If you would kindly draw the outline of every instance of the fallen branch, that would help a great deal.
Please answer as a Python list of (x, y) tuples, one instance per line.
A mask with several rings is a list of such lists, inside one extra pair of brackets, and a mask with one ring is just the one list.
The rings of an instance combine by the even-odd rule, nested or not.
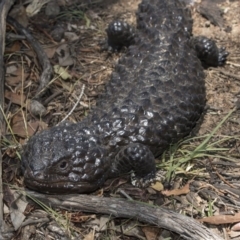
[[(0, 142), (2, 139), (2, 137), (5, 131), (4, 122), (4, 115), (3, 117), (4, 111), (3, 113), (4, 107), (4, 81), (5, 77), (4, 64), (3, 58), (5, 49), (5, 44), (6, 24), (6, 18), (9, 10), (13, 4), (15, 0), (2, 0), (0, 3), (0, 110)], [(3, 197), (2, 176), (2, 155), (0, 150), (0, 239), (4, 239), (5, 225), (3, 217)]]
[(186, 239), (205, 240), (221, 240), (221, 238), (212, 232), (206, 227), (195, 220), (189, 217), (182, 215), (171, 210), (155, 206), (140, 202), (116, 198), (111, 198), (99, 197), (88, 195), (50, 195), (42, 194), (31, 191), (26, 191), (27, 196), (29, 196), (33, 199), (36, 198), (44, 203), (49, 206), (63, 209), (87, 212), (96, 213), (106, 214), (117, 217), (126, 218), (136, 219), (142, 222), (158, 226), (158, 227), (167, 229), (174, 232), (179, 234), (182, 237)]

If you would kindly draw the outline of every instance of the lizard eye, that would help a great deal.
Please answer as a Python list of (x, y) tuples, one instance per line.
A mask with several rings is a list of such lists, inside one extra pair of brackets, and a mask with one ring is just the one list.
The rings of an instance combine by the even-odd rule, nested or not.
[(67, 161), (63, 161), (59, 164), (59, 168), (62, 170), (66, 169), (68, 165)]

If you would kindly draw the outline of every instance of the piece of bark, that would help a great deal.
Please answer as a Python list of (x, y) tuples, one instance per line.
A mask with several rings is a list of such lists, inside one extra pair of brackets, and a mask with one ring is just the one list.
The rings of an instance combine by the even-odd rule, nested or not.
[(140, 202), (127, 200), (118, 198), (111, 198), (99, 197), (88, 195), (50, 195), (42, 194), (31, 191), (26, 191), (27, 196), (31, 196), (31, 200), (35, 198), (41, 201), (51, 207), (55, 207), (72, 211), (81, 211), (85, 212), (107, 214), (115, 217), (136, 219), (142, 222), (154, 225), (159, 227), (164, 228), (179, 234), (182, 237), (186, 239), (205, 240), (219, 240), (223, 239), (212, 232), (206, 227), (195, 220), (191, 218), (161, 207), (155, 206), (148, 204)]
[(204, 17), (210, 21), (213, 25), (218, 26), (221, 28), (224, 28), (224, 19), (223, 19), (221, 10), (217, 5), (216, 3), (208, 0), (207, 1), (203, 1), (197, 9), (198, 12)]

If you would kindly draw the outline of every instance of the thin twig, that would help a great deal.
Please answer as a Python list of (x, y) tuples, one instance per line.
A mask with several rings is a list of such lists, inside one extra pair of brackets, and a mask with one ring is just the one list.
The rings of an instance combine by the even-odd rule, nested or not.
[(129, 200), (131, 200), (132, 202), (133, 198), (128, 195), (123, 189), (120, 189), (119, 192), (120, 193)]
[(83, 95), (85, 88), (85, 84), (83, 84), (81, 91), (81, 92), (77, 101), (74, 105), (73, 107), (67, 115), (63, 118), (61, 122), (66, 121), (66, 120), (73, 112), (78, 105)]
[(219, 72), (227, 76), (232, 77), (238, 80), (240, 80), (240, 76), (226, 71), (224, 70), (219, 70)]
[(42, 223), (40, 224), (45, 223), (46, 223), (50, 221), (50, 219), (46, 217), (45, 218), (37, 219), (30, 219), (32, 218), (28, 219), (22, 223), (21, 227), (23, 227), (29, 225), (33, 225), (34, 224), (35, 225), (39, 223)]

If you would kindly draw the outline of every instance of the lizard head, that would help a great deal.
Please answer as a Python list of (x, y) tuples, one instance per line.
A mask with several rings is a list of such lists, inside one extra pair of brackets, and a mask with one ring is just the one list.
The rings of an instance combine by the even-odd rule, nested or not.
[(97, 137), (93, 135), (90, 129), (85, 127), (80, 128), (78, 124), (71, 124), (65, 123), (47, 130), (45, 130), (29, 139), (28, 143), (23, 147), (22, 160), (22, 168), (24, 175), (24, 182), (28, 188), (42, 192), (54, 194), (59, 193), (63, 194), (65, 193), (76, 192), (80, 193), (93, 191), (101, 186), (106, 179), (110, 168), (106, 154), (106, 149), (100, 146)]

